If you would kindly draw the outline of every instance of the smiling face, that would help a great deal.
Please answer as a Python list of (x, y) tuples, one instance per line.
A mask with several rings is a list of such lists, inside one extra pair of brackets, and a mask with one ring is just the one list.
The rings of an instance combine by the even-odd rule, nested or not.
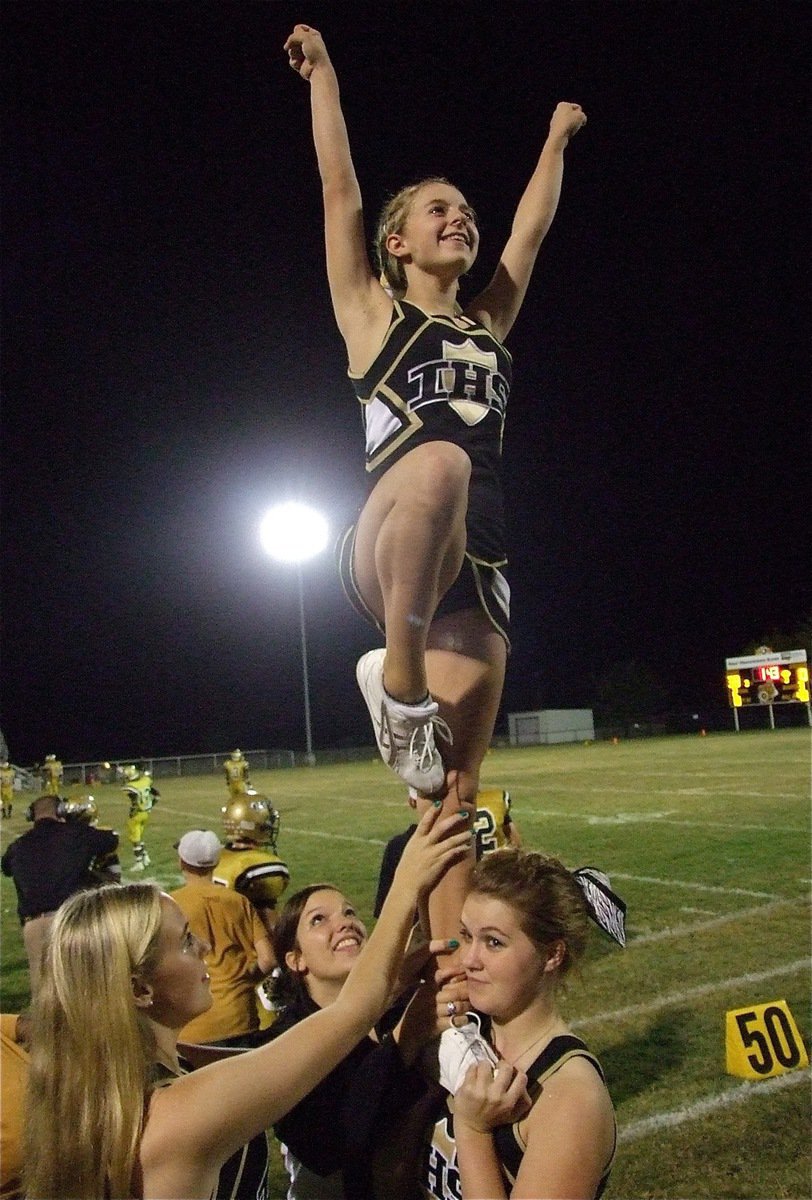
[(431, 271), (444, 270), (456, 276), (461, 275), (473, 265), (479, 247), (479, 237), (474, 212), (458, 189), (446, 182), (432, 181), (420, 186), (413, 195), (405, 220), (399, 231), (390, 233), (386, 243), (389, 253), (399, 259), (405, 268), (412, 265)]
[(212, 1003), (209, 977), (203, 957), (211, 948), (191, 932), (184, 914), (174, 900), (165, 894), (161, 896), (162, 919), (158, 942), (156, 965), (145, 981), (152, 1002), (144, 1009), (152, 1019), (169, 1028), (179, 1030), (193, 1018), (208, 1010)]
[(334, 998), (359, 956), (366, 941), (366, 928), (358, 917), (355, 909), (341, 893), (332, 889), (319, 889), (309, 896), (302, 910), (296, 929), (296, 947), (285, 955), (286, 966), (303, 975), (310, 995), (319, 1004), (329, 1003)]
[(522, 930), (516, 910), (503, 901), (492, 896), (470, 893), (464, 903), (461, 920), (461, 964), (465, 970), (471, 1006), (503, 1022), (520, 1014), (537, 998), (543, 988), (549, 959)]

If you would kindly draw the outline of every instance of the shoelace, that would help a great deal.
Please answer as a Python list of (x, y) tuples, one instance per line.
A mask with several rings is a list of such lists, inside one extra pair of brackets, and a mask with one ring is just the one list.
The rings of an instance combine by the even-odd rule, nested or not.
[(465, 1072), (472, 1063), (487, 1062), (494, 1068), (498, 1062), (498, 1057), (482, 1035), (478, 1015), (468, 1012), (466, 1015), (467, 1021), (465, 1026), (448, 1029), (441, 1035), (439, 1056), (440, 1064), (440, 1082), (452, 1092), (456, 1091), (463, 1079)]
[(478, 1039), (484, 1040), (481, 1030), (481, 1019), (479, 1014), (470, 1011), (465, 1013), (466, 1019), (465, 1025), (458, 1027), (454, 1027), (466, 1042), (469, 1046)]
[(437, 752), (434, 735), (435, 727), (437, 732), (449, 745), (453, 744), (453, 736), (449, 726), (443, 719), (435, 715), (431, 719), (415, 729), (412, 733), (409, 744), (409, 752), (410, 756), (420, 770), (426, 770), (432, 765), (434, 757)]

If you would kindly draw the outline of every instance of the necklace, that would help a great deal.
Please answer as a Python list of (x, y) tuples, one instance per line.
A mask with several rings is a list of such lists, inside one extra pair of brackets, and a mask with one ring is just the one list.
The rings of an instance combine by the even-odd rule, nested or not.
[(551, 1022), (546, 1025), (542, 1032), (519, 1053), (509, 1060), (499, 1051), (500, 1056), (507, 1061), (513, 1066), (526, 1054), (545, 1038), (554, 1027), (558, 1019), (557, 1015)]

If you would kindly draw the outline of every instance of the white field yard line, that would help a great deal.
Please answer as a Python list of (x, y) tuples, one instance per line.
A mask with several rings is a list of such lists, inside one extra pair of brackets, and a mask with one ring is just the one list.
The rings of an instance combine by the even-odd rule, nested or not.
[(804, 1083), (808, 1086), (812, 1077), (812, 1069), (805, 1068), (760, 1081), (747, 1082), (705, 1097), (678, 1109), (639, 1119), (619, 1128), (618, 1133), (618, 1144), (628, 1143), (658, 1132), (679, 1126), (684, 1123), (737, 1104), (750, 1102), (760, 1096), (769, 1095), (782, 1089)]
[(666, 818), (661, 819), (661, 824), (681, 827), (717, 829), (734, 831), (748, 831), (808, 835), (810, 827), (806, 826), (779, 825), (775, 824), (740, 823), (734, 824), (716, 821), (702, 821)]
[(571, 1028), (580, 1029), (597, 1024), (612, 1023), (656, 1012), (669, 1007), (686, 1004), (721, 991), (755, 985), (780, 976), (795, 974), (803, 970), (809, 970), (812, 960), (806, 957), (760, 972), (751, 973), (661, 995), (650, 1001), (614, 1010), (593, 1014), (570, 1022)]
[[(558, 787), (562, 790), (578, 791), (588, 787), (596, 791), (617, 792), (628, 791), (645, 793), (650, 790), (664, 790), (663, 781), (669, 786), (667, 790), (687, 795), (700, 794), (734, 793), (769, 799), (791, 799), (799, 797), (799, 791), (785, 792), (761, 789), (752, 785), (753, 772), (731, 773), (707, 769), (695, 770), (642, 770), (629, 769), (627, 779), (620, 768), (611, 767), (613, 777), (623, 783), (589, 783), (593, 775), (603, 776), (607, 768), (605, 762), (588, 766), (584, 764), (572, 771), (556, 771), (511, 765), (500, 780), (491, 783), (483, 781), (482, 786), (510, 786), (513, 779), (530, 776), (537, 780), (539, 786)], [(791, 778), (782, 780), (784, 786), (793, 786), (794, 768), (797, 772), (796, 787), (801, 791), (808, 783), (808, 764), (784, 764), (784, 773), (792, 772)]]
[[(727, 796), (734, 791), (737, 798), (744, 797), (756, 799), (799, 801), (805, 798), (798, 792), (783, 793), (779, 792), (769, 792), (747, 789), (734, 782), (724, 783), (714, 781), (714, 786), (664, 786), (660, 787), (643, 784), (637, 778), (635, 783), (619, 786), (603, 784), (590, 786), (589, 791), (598, 794), (607, 794), (670, 795), (682, 797)], [(569, 788), (562, 782), (559, 790), (581, 792), (585, 789), (577, 784), (571, 784)]]
[[(283, 828), (285, 833), (291, 833), (299, 836), (312, 837), (328, 840), (337, 840), (368, 845), (384, 846), (386, 843), (384, 839), (371, 837), (364, 837), (321, 830), (303, 829), (284, 824)], [(198, 821), (202, 819), (212, 820), (212, 814), (180, 809), (163, 804), (160, 811), (190, 818)]]
[[(586, 775), (593, 771), (604, 772), (608, 767), (616, 777), (640, 781), (647, 780), (666, 779), (688, 783), (699, 781), (724, 782), (733, 782), (754, 788), (766, 789), (766, 784), (760, 785), (752, 770), (765, 765), (765, 759), (758, 759), (736, 768), (731, 768), (716, 762), (698, 762), (690, 763), (677, 759), (667, 761), (650, 760), (648, 764), (642, 762), (610, 763), (608, 759), (600, 760), (596, 758), (592, 761), (584, 760), (578, 763), (572, 763), (559, 770), (539, 768), (546, 776), (574, 777), (579, 773)], [(799, 758), (794, 760), (788, 759), (770, 767), (786, 771), (797, 771), (800, 776), (806, 763)], [(776, 779), (776, 786), (790, 786), (790, 780)], [(517, 773), (529, 773), (526, 767), (519, 764)]]
[[(526, 799), (524, 806), (515, 805), (516, 819), (520, 820), (552, 817), (586, 821), (592, 824), (619, 824), (647, 822), (679, 826), (728, 829), (732, 831), (780, 832), (806, 834), (809, 827), (756, 823), (697, 821), (671, 818), (670, 812), (675, 810), (633, 813), (627, 812), (602, 816), (575, 810), (552, 810), (533, 807)], [(379, 797), (365, 798), (353, 793), (344, 794), (336, 792), (331, 797), (336, 803), (345, 803), (349, 806), (373, 806), (379, 809), (397, 809), (402, 810), (405, 824), (413, 818), (413, 811), (409, 808), (405, 798), (389, 799)], [(299, 801), (312, 799), (310, 793), (289, 791), (281, 801), (283, 816), (285, 803), (295, 804)], [(798, 796), (769, 794), (771, 799), (797, 800)], [(665, 790), (658, 794), (671, 796), (688, 794), (684, 791)], [(630, 795), (635, 789), (612, 789), (622, 795)], [(700, 789), (690, 794), (714, 794), (711, 790)], [(638, 795), (647, 796), (653, 794), (650, 789), (640, 790)], [(556, 782), (556, 791), (567, 791), (566, 785), (559, 787)], [(610, 789), (594, 788), (592, 792), (599, 793)], [(583, 795), (583, 788), (577, 788), (578, 794)]]
[[(220, 804), (218, 803), (216, 814), (209, 810), (187, 810), (179, 808), (166, 804), (161, 801), (159, 813), (169, 813), (198, 821), (202, 820), (209, 823), (201, 828), (213, 828), (213, 823), (219, 824), (222, 818), (220, 811)], [(150, 828), (148, 824), (147, 828), (148, 832)]]
[[(771, 802), (781, 800), (802, 802), (805, 798), (800, 792), (778, 793), (747, 790), (732, 784), (731, 785), (710, 787), (665, 787), (633, 786), (617, 787), (604, 785), (593, 786), (589, 789), (593, 794), (620, 795), (628, 795), (632, 794), (653, 796), (700, 797), (728, 796), (734, 791), (736, 798), (765, 799)], [(575, 786), (571, 791), (584, 791)]]
[[(737, 831), (807, 833), (807, 827), (757, 823), (695, 821), (676, 818), (671, 816), (677, 809), (672, 806), (666, 810), (613, 813), (598, 815), (577, 810), (554, 810), (537, 808), (526, 797), (523, 805), (513, 804), (517, 820), (544, 818), (562, 818), (585, 821), (592, 824), (653, 823), (695, 827), (715, 827)], [(349, 806), (362, 806), (401, 810), (407, 823), (413, 816), (413, 811), (403, 799), (367, 798), (351, 794), (334, 793), (331, 798), (337, 803), (345, 803)], [(285, 795), (285, 802), (294, 803), (298, 800), (309, 800), (310, 796), (304, 792), (297, 796), (292, 793)], [(658, 794), (672, 797), (686, 794), (664, 791)], [(631, 789), (618, 789), (618, 794), (628, 796), (633, 793)], [(649, 788), (637, 794), (646, 797), (654, 795)], [(584, 788), (578, 788), (578, 795), (583, 798)], [(596, 788), (591, 790), (597, 794), (606, 789)], [(555, 790), (561, 792), (567, 790), (556, 786)]]
[(293, 833), (302, 836), (320, 838), (333, 841), (338, 840), (368, 845), (383, 846), (387, 843), (383, 838), (364, 837), (311, 829), (301, 829), (290, 826), (284, 826), (285, 832)]
[[(409, 806), (405, 796), (398, 799), (389, 799), (377, 797), (370, 798), (360, 797), (356, 793), (350, 792), (344, 793), (336, 791), (330, 793), (329, 800), (335, 804), (346, 804), (348, 808), (363, 806), (381, 808), (402, 809), (405, 822), (408, 822), (413, 811)], [(289, 790), (282, 794), (270, 790), (266, 793), (262, 793), (268, 796), (280, 810), (284, 816), (285, 808), (295, 806), (302, 802), (311, 802), (313, 798), (312, 792), (305, 790), (300, 791)], [(168, 808), (161, 803), (161, 807), (169, 811), (179, 811)], [(222, 803), (226, 803), (225, 796)]]
[(655, 885), (669, 888), (684, 889), (726, 895), (740, 895), (760, 899), (775, 901), (782, 899), (778, 894), (717, 885), (709, 885), (691, 881), (679, 881), (671, 879), (663, 879), (624, 873), (612, 870), (610, 878)]
[(667, 927), (661, 930), (633, 937), (628, 944), (627, 949), (680, 937), (688, 937), (738, 921), (745, 921), (755, 918), (766, 918), (785, 908), (797, 907), (808, 902), (795, 899), (781, 899), (748, 909), (741, 909), (698, 923)]
[[(789, 903), (772, 894), (698, 883), (688, 881), (657, 879), (612, 871), (613, 878), (654, 884), (665, 887), (671, 887), (722, 894), (743, 895), (770, 900), (782, 904)], [(384, 839), (358, 836), (319, 830), (299, 828), (285, 824), (284, 831), (299, 836), (342, 841), (365, 845), (382, 846), (386, 844)], [(658, 940), (663, 936), (680, 936), (684, 933), (703, 928), (720, 920), (734, 919), (739, 915), (738, 911), (725, 918), (715, 918), (711, 921), (698, 926), (687, 926), (676, 929), (641, 935), (629, 943), (636, 945)], [(182, 810), (163, 804), (161, 810), (196, 820), (210, 816), (199, 811)], [(742, 918), (765, 911), (763, 907), (741, 911)]]
[(584, 821), (589, 824), (637, 824), (647, 823), (698, 828), (715, 828), (735, 832), (740, 831), (775, 832), (806, 834), (809, 829), (805, 826), (794, 826), (767, 824), (720, 822), (701, 820), (696, 821), (670, 818), (661, 812), (624, 812), (620, 814), (600, 816), (593, 813), (569, 810), (555, 810), (526, 807), (522, 810), (516, 806), (516, 819), (522, 823), (540, 818), (567, 819), (577, 821)]

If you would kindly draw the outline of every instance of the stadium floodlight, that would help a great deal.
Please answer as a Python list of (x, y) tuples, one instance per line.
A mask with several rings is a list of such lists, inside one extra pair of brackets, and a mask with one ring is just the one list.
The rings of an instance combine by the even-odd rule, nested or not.
[(261, 521), (259, 533), (261, 544), (268, 555), (278, 561), (295, 565), (296, 571), (299, 609), (307, 758), (308, 765), (314, 765), (309, 689), (302, 563), (311, 559), (323, 551), (328, 542), (328, 525), (322, 514), (307, 505), (292, 501), (280, 504), (267, 511)]

